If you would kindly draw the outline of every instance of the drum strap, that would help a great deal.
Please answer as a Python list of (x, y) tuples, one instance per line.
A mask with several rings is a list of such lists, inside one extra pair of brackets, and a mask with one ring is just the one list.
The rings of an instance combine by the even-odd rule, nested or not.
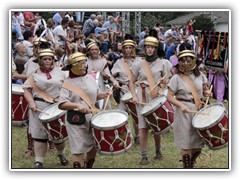
[(124, 57), (123, 62), (124, 68), (127, 73), (128, 78), (131, 82), (133, 80), (133, 76), (130, 70), (130, 69), (129, 65), (126, 61)]
[(184, 82), (188, 85), (192, 94), (194, 98), (194, 100), (197, 110), (199, 110), (202, 106), (202, 104), (201, 99), (200, 99), (197, 91), (196, 88), (193, 83), (189, 76), (185, 75), (180, 75), (180, 76)]
[(30, 84), (35, 91), (47, 102), (50, 103), (54, 103), (54, 99), (50, 97), (47, 93), (37, 86), (34, 81), (33, 76), (30, 76), (28, 79)]
[(148, 81), (150, 89), (153, 89), (150, 93), (151, 98), (154, 99), (157, 97), (157, 91), (155, 87), (154, 89), (155, 84), (152, 72), (149, 66), (149, 65), (146, 60), (143, 59), (142, 61), (142, 65), (143, 69)]
[(88, 96), (83, 90), (76, 86), (71, 83), (64, 81), (63, 85), (61, 86), (79, 95), (88, 105), (92, 111), (92, 112), (94, 116), (97, 112), (97, 108), (94, 105), (92, 101)]

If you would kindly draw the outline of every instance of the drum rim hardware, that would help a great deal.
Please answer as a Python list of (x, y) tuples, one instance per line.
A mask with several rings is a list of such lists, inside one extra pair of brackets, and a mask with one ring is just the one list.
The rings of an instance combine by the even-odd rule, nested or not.
[[(24, 94), (24, 90), (23, 87), (22, 89), (23, 85), (17, 84), (12, 84), (12, 91), (13, 94), (22, 95)], [(17, 89), (13, 88), (14, 87), (19, 87)], [(22, 90), (20, 91), (15, 91), (17, 90)]]
[[(130, 101), (132, 99), (132, 95), (131, 92), (127, 92), (121, 97), (121, 101), (126, 102)], [(130, 96), (131, 97), (127, 98), (126, 97)], [(124, 98), (124, 97), (125, 97), (126, 98)]]
[[(38, 115), (40, 121), (41, 121), (43, 129), (45, 130), (48, 135), (49, 139), (50, 139), (55, 143), (60, 143), (64, 142), (68, 140), (68, 135), (64, 136), (64, 132), (68, 133), (67, 132), (67, 128), (63, 126), (66, 126), (61, 118), (65, 113), (66, 115), (66, 110), (64, 110), (58, 109), (62, 111), (61, 113), (56, 116), (54, 116), (46, 120), (46, 119), (44, 120), (40, 118), (44, 114), (43, 112)], [(57, 120), (60, 125), (60, 128), (58, 132), (56, 129), (52, 128), (50, 123), (54, 121), (55, 120)], [(58, 106), (58, 104), (56, 103), (49, 106), (43, 110), (44, 112), (49, 109), (53, 107)], [(53, 132), (59, 135), (57, 137), (50, 133)], [(64, 121), (66, 121), (66, 116), (63, 117)], [(50, 113), (49, 113), (50, 115), (52, 114)]]
[[(128, 114), (124, 111), (116, 109), (112, 109), (112, 110), (103, 111), (98, 113), (92, 117), (91, 122), (91, 126), (95, 127), (100, 130), (112, 130), (112, 128), (118, 128), (122, 126), (124, 124), (125, 124), (126, 121), (128, 121)], [(119, 112), (125, 115), (126, 116), (126, 120), (119, 124), (115, 126), (103, 127), (98, 126), (94, 124), (93, 123), (94, 119), (98, 116), (102, 114), (105, 114), (110, 112)]]
[(213, 103), (215, 104), (211, 104), (209, 105), (205, 108), (200, 109), (199, 112), (203, 111), (204, 110), (208, 107), (210, 107), (220, 105), (222, 108), (223, 106), (223, 113), (218, 118), (217, 117), (213, 123), (203, 127), (196, 126), (196, 122), (198, 121), (197, 117), (201, 114), (195, 114), (193, 118), (192, 123), (193, 127), (194, 127), (200, 130), (206, 130), (213, 127), (221, 121), (222, 119), (226, 114), (225, 115), (226, 111), (225, 108), (222, 104), (218, 103)]
[[(58, 109), (63, 112), (61, 112), (61, 113), (56, 116), (51, 117), (48, 119), (44, 119), (40, 118), (44, 115), (46, 115), (46, 114), (42, 112), (42, 113), (39, 114), (38, 118), (43, 122), (49, 123), (50, 122), (55, 119), (60, 117), (66, 113), (68, 111), (64, 110)], [(46, 112), (45, 111), (50, 109), (51, 108), (55, 106), (59, 106), (58, 105), (56, 102), (55, 104), (53, 104), (49, 106), (42, 111)], [(50, 115), (52, 114), (47, 113)]]
[[(161, 97), (158, 97), (154, 99), (153, 99), (148, 103), (145, 105), (141, 111), (141, 114), (144, 116), (146, 116), (150, 114), (159, 108), (159, 106), (162, 106), (167, 100), (168, 99), (164, 96), (159, 96)], [(162, 101), (158, 104), (159, 105), (152, 108), (153, 109), (148, 109), (147, 113), (146, 110), (146, 109), (150, 103), (151, 104), (153, 102), (154, 102), (159, 99), (160, 99), (160, 98), (164, 100)]]
[[(125, 103), (129, 101), (133, 98), (132, 93), (129, 91), (125, 93), (124, 94), (121, 98), (121, 102), (122, 101)], [(130, 97), (126, 99), (126, 98), (124, 100), (125, 95), (126, 97), (129, 96), (130, 95)], [(137, 93), (138, 91), (136, 88), (135, 92)]]
[[(102, 127), (98, 128), (98, 126), (94, 125), (91, 120), (92, 126), (92, 130), (95, 142), (95, 146), (97, 150), (97, 151), (100, 155), (111, 156), (122, 154), (126, 152), (131, 148), (133, 143), (132, 144), (133, 139), (132, 132), (128, 119), (128, 115), (125, 111), (114, 109), (115, 110), (111, 110), (100, 112), (101, 113), (108, 113), (112, 111), (117, 112), (124, 112), (124, 113), (126, 117), (126, 121), (125, 119), (122, 124), (120, 121), (120, 124), (115, 126), (114, 125), (106, 128)], [(96, 117), (99, 113), (95, 115)], [(125, 130), (127, 131), (123, 131), (123, 129)], [(120, 146), (118, 145), (123, 144)], [(108, 145), (106, 146), (103, 145)]]

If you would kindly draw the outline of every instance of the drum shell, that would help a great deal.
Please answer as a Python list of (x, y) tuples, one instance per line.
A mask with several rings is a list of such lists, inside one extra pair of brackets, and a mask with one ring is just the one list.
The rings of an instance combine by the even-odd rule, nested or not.
[[(95, 115), (92, 119), (93, 122), (95, 118), (97, 118), (100, 114), (104, 113), (119, 112), (124, 113), (126, 117), (125, 121), (119, 124), (117, 124), (111, 127), (102, 127), (98, 126), (93, 123), (91, 124), (92, 128), (93, 135), (95, 140), (95, 144), (99, 154), (104, 155), (116, 155), (121, 154), (127, 151), (132, 145), (132, 136), (130, 128), (130, 126), (127, 119), (127, 115), (128, 114), (123, 111), (119, 110), (110, 110), (103, 112), (102, 112)], [(116, 141), (115, 138), (119, 136), (123, 141), (124, 139), (124, 142), (118, 139)], [(113, 120), (114, 122), (114, 118), (113, 116)]]
[[(59, 114), (55, 116), (51, 116), (47, 119), (43, 119), (41, 118), (43, 114), (44, 113), (40, 113), (39, 116), (40, 121), (41, 121), (44, 128), (47, 132), (49, 134), (49, 138), (56, 144), (61, 143), (67, 140), (68, 138), (67, 130), (65, 124), (66, 115), (66, 111), (64, 111)], [(54, 104), (43, 110), (43, 112), (46, 112), (53, 107), (57, 105), (55, 104)]]
[(123, 102), (126, 106), (128, 110), (128, 111), (131, 115), (131, 116), (134, 121), (134, 123), (138, 125), (138, 118), (137, 113), (136, 106), (135, 104), (131, 102), (132, 98), (131, 94), (130, 96), (131, 93), (129, 92), (127, 93), (126, 93), (122, 96), (121, 101), (123, 101)]
[[(197, 129), (198, 133), (202, 138), (202, 139), (209, 149), (214, 150), (222, 149), (223, 148), (227, 146), (228, 146), (229, 138), (229, 133), (228, 131), (229, 127), (228, 122), (228, 118), (225, 111), (219, 116), (219, 117), (216, 121), (209, 125), (204, 127), (197, 127), (194, 125), (194, 121), (196, 121), (196, 115), (194, 116), (193, 121), (193, 127)], [(227, 130), (226, 131), (222, 131), (221, 127), (225, 127), (223, 128)], [(211, 104), (213, 105), (208, 105), (210, 106), (214, 106), (218, 104)], [(199, 111), (204, 113), (203, 109)]]
[[(143, 114), (143, 109), (141, 113), (148, 124), (153, 131), (153, 132), (161, 134), (169, 131), (174, 121), (174, 110), (171, 104), (164, 98), (165, 99), (164, 101), (160, 103), (152, 109), (144, 113)], [(155, 115), (162, 119), (156, 119)], [(149, 102), (150, 104), (155, 100), (153, 100)]]
[(21, 85), (11, 85), (18, 87), (19, 90), (12, 90), (12, 121), (24, 121), (28, 120), (28, 112), (29, 108), (28, 107), (28, 103), (25, 98), (24, 96), (24, 92)]
[(136, 105), (133, 103), (129, 101), (129, 102), (126, 103), (126, 105), (130, 114), (131, 114), (132, 119), (133, 119), (135, 124), (138, 125), (138, 118), (137, 114)]

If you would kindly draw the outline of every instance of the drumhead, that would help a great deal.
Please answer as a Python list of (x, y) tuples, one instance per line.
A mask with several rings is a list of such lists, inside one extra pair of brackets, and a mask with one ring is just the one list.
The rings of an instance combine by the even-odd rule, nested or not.
[[(225, 110), (225, 106), (224, 108), (223, 104), (213, 104), (209, 105), (205, 108), (202, 109), (198, 112), (202, 112), (205, 113), (205, 114), (196, 114), (193, 119), (192, 123), (195, 128), (200, 129), (207, 127), (214, 124), (214, 123), (219, 121), (223, 117)], [(206, 114), (207, 114), (208, 115), (204, 115)]]
[(62, 110), (58, 108), (58, 103), (54, 104), (53, 104), (43, 110), (43, 112), (39, 114), (39, 119), (44, 122), (49, 122), (56, 119), (57, 118), (61, 116), (66, 113), (66, 110)]
[(22, 89), (23, 85), (16, 84), (12, 84), (12, 92), (15, 94), (23, 94), (24, 92), (23, 87)]
[(144, 107), (141, 112), (142, 115), (144, 115), (148, 113), (148, 112), (152, 112), (153, 111), (158, 107), (162, 105), (167, 99), (165, 96), (160, 96), (162, 97), (158, 97), (152, 100), (144, 106)]
[(109, 129), (116, 128), (120, 126), (126, 122), (128, 117), (127, 113), (121, 110), (106, 110), (108, 111), (101, 112), (97, 114), (94, 116), (93, 117), (91, 121), (92, 125), (98, 129), (108, 130)]
[(132, 95), (131, 92), (128, 92), (124, 94), (121, 98), (122, 101), (125, 102), (126, 102), (132, 99)]

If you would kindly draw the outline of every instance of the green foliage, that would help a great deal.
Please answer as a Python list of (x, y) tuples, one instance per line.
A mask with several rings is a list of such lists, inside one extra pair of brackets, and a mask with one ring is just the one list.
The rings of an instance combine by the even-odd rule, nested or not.
[(202, 14), (200, 16), (196, 16), (192, 19), (194, 20), (195, 18), (196, 22), (193, 25), (193, 29), (196, 30), (213, 31), (213, 27), (214, 27), (213, 23), (210, 17), (206, 15)]
[(174, 19), (178, 18), (178, 17), (186, 15), (191, 13), (193, 12), (143, 12), (141, 18), (141, 23), (142, 29), (145, 26), (149, 26), (147, 27), (152, 28), (156, 23), (160, 23), (161, 25), (161, 26), (165, 27), (166, 22), (167, 22)]
[(39, 12), (39, 15), (43, 17), (42, 18), (46, 20), (53, 17), (53, 15), (57, 12)]

